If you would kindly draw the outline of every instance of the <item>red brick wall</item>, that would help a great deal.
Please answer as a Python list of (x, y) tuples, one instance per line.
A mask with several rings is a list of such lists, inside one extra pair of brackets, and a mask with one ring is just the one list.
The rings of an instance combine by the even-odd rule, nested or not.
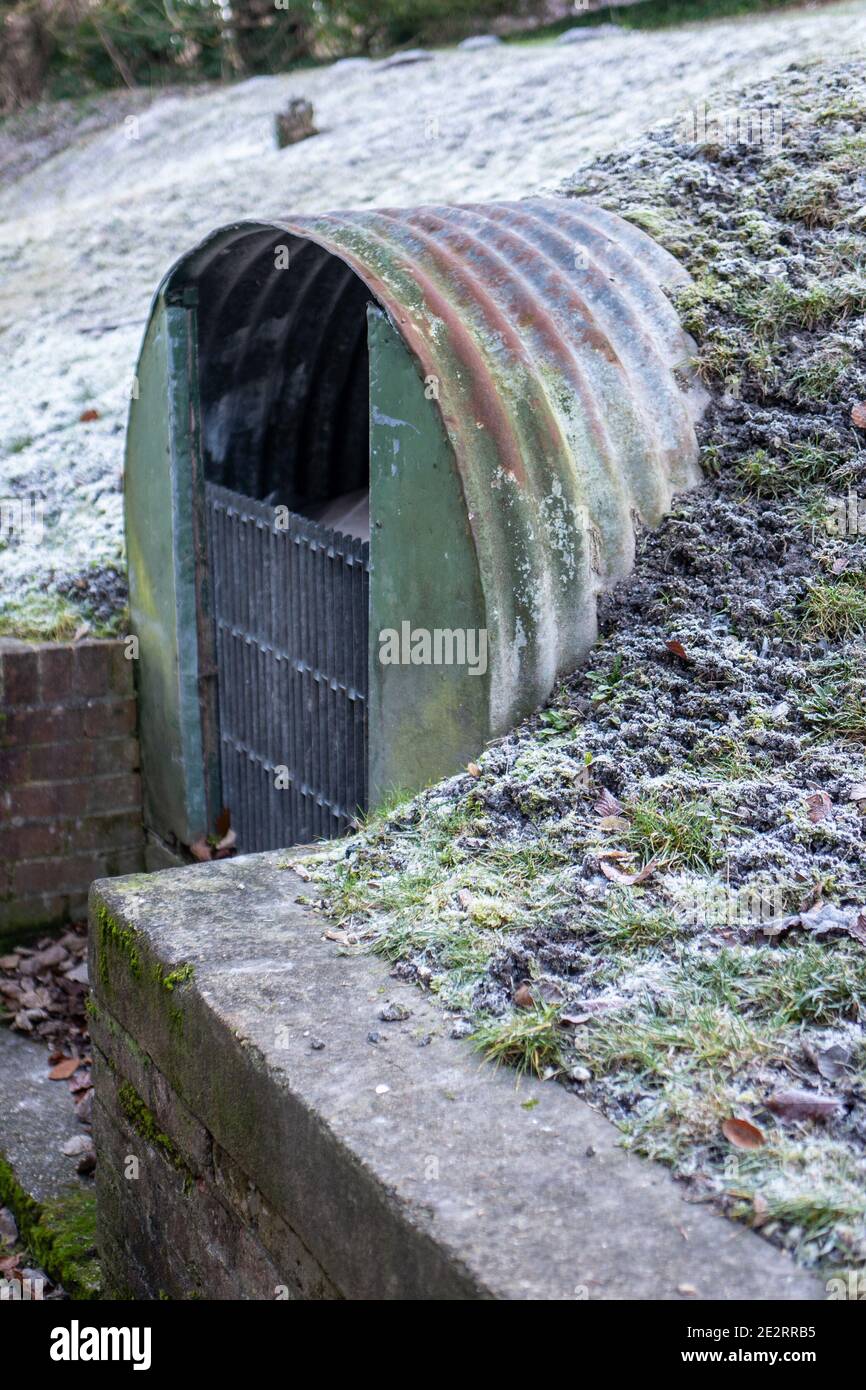
[(32, 644), (0, 638), (0, 936), (14, 936), (15, 931), (85, 916), (87, 891), (94, 878), (134, 872), (144, 867), (140, 782), (132, 662), (125, 658), (123, 641), (85, 641), (72, 645), (53, 643)]

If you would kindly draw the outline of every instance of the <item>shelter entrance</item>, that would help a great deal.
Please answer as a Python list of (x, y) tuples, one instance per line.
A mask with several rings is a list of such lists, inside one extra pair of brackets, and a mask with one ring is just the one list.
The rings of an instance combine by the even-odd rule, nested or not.
[(272, 231), (250, 237), (249, 253), (208, 266), (196, 284), (199, 398), (209, 613), (213, 623), (211, 704), (221, 797), (243, 853), (342, 835), (366, 804), (369, 569), (369, 391), (366, 311), (370, 293), (345, 263), (309, 241)]

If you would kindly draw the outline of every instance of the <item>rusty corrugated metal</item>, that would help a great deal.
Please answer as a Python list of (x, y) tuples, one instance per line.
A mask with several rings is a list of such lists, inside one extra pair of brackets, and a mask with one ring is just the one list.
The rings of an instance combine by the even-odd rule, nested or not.
[[(491, 652), (491, 730), (506, 728), (514, 710), (545, 698), (557, 676), (581, 660), (595, 633), (595, 595), (628, 573), (634, 550), (633, 516), (655, 525), (669, 507), (672, 493), (699, 481), (694, 424), (705, 400), (688, 367), (692, 348), (665, 291), (689, 278), (676, 261), (639, 229), (581, 200), (532, 198), (522, 202), (341, 212), (311, 217), (268, 218), (223, 229), (175, 267), (169, 280), (223, 285), (202, 336), (233, 354), (236, 379), (251, 388), (237, 391), (232, 408), (246, 430), (258, 418), (259, 445), (269, 423), (254, 359), (265, 351), (278, 358), (312, 297), (298, 288), (324, 273), (310, 244), (345, 262), (358, 277), (338, 282), (328, 315), (313, 315), (324, 347), (330, 325), (343, 321), (341, 296), (356, 295), (358, 280), (387, 312), (414, 356), (421, 376), (436, 378), (442, 421), (452, 444), (478, 556)], [(275, 309), (274, 234), (288, 241), (298, 277), (284, 312)], [(226, 299), (234, 293), (244, 298), (244, 330), (240, 338), (220, 336)], [(328, 395), (305, 434), (313, 446), (333, 418), (338, 403)], [(348, 428), (361, 406), (354, 391), (356, 409), (339, 411)], [(340, 470), (330, 459), (323, 468), (332, 479)], [(288, 295), (290, 274), (278, 291)], [(236, 478), (216, 478), (241, 487)]]

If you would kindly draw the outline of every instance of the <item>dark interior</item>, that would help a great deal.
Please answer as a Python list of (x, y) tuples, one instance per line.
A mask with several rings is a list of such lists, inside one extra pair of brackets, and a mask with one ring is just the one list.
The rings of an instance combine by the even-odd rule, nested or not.
[[(369, 489), (369, 393), (366, 307), (372, 296), (361, 280), (341, 260), (309, 241), (272, 228), (252, 230), (209, 256), (196, 277), (202, 446), (206, 478), (233, 490), (315, 518), (322, 514), (324, 504)], [(277, 249), (288, 247), (289, 268), (276, 268)]]

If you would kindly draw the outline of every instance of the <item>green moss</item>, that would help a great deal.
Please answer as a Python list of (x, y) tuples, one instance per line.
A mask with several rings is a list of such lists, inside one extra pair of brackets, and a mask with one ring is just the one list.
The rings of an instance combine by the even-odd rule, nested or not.
[(194, 977), (194, 966), (188, 962), (165, 974), (162, 964), (158, 964), (155, 968), (154, 975), (160, 987), (170, 993)]
[(184, 1177), (184, 1188), (188, 1191), (194, 1176), (180, 1153), (168, 1135), (161, 1131), (154, 1116), (132, 1084), (127, 1081), (120, 1085), (117, 1095), (119, 1107), (125, 1119), (140, 1137), (163, 1155), (175, 1170)]
[(109, 956), (112, 952), (123, 956), (127, 960), (132, 978), (139, 979), (141, 975), (141, 965), (138, 947), (138, 936), (134, 930), (119, 923), (102, 903), (96, 908), (97, 946), (97, 956), (99, 977), (103, 985), (107, 987), (109, 983)]
[(101, 1271), (96, 1255), (96, 1200), (93, 1191), (77, 1189), (42, 1204), (28, 1194), (18, 1181), (11, 1165), (0, 1154), (0, 1205), (7, 1205), (15, 1215), (21, 1237), (28, 1251), (54, 1282), (61, 1284), (73, 1299), (99, 1298), (101, 1290)]

